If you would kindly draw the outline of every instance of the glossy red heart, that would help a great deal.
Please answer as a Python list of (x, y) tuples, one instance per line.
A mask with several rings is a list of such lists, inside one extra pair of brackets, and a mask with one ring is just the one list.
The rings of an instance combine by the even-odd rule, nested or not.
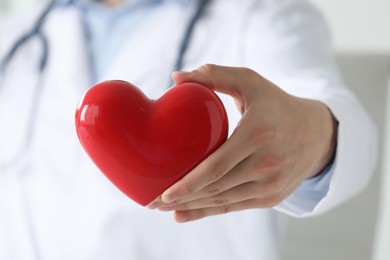
[(108, 178), (112, 183), (129, 197), (141, 205), (145, 206), (161, 195), (163, 191), (180, 179), (222, 144), (227, 139), (228, 127), (227, 115), (222, 103), (216, 94), (204, 86), (194, 83), (187, 83), (170, 88), (163, 96), (156, 100), (150, 100), (136, 87), (124, 81), (105, 81), (89, 89), (81, 100), (77, 108), (75, 117), (77, 134), (84, 149), (97, 166)]

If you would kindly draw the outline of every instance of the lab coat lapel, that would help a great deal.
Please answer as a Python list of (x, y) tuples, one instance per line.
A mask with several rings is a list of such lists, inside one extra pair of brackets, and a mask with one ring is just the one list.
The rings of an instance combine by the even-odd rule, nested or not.
[[(20, 149), (24, 149), (26, 132), (30, 116), (40, 118), (48, 116), (59, 119), (52, 124), (59, 123), (58, 129), (63, 129), (61, 124), (66, 124), (66, 129), (74, 131), (74, 113), (78, 100), (89, 85), (90, 81), (88, 62), (88, 54), (85, 45), (79, 13), (75, 8), (63, 8), (52, 11), (43, 24), (43, 34), (48, 40), (48, 60), (47, 65), (42, 74), (36, 70), (42, 54), (42, 45), (37, 37), (32, 38), (28, 43), (19, 50), (7, 68), (7, 75), (4, 79), (4, 85), (0, 105), (1, 111), (0, 116), (1, 122), (11, 122), (8, 127), (2, 127), (0, 131), (0, 142), (5, 149), (0, 149), (0, 163), (6, 162), (20, 154)], [(36, 98), (41, 98), (39, 108), (31, 114), (32, 104)], [(29, 131), (42, 130), (42, 125), (37, 121)], [(10, 142), (6, 138), (10, 136), (15, 136), (15, 138), (9, 138)], [(23, 160), (26, 156), (27, 152), (23, 152)], [(13, 111), (7, 114), (3, 111)], [(35, 135), (32, 140), (38, 140)], [(20, 162), (13, 165), (23, 165)], [(19, 86), (16, 90), (13, 86)], [(34, 96), (38, 91), (38, 97)]]
[(49, 41), (49, 59), (46, 74), (47, 82), (51, 83), (49, 87), (54, 87), (60, 85), (65, 86), (64, 91), (71, 92), (79, 97), (88, 88), (91, 83), (91, 76), (89, 62), (89, 51), (87, 47), (80, 11), (76, 8), (72, 7), (64, 7), (65, 10), (56, 10), (49, 16), (45, 27), (45, 31)]
[[(64, 7), (64, 9), (54, 10), (45, 23), (44, 31), (48, 38), (49, 46), (49, 59), (43, 77), (43, 91), (40, 98), (40, 106), (37, 118), (34, 141), (37, 144), (32, 147), (37, 147), (48, 153), (55, 159), (58, 164), (58, 169), (51, 169), (56, 172), (56, 176), (62, 176), (71, 175), (78, 162), (83, 155), (83, 152), (77, 138), (74, 123), (74, 116), (78, 101), (90, 86), (91, 81), (88, 56), (89, 56), (85, 41), (81, 18), (78, 10), (72, 7)], [(35, 152), (32, 156), (39, 157), (39, 152)], [(39, 162), (43, 159), (36, 158), (35, 161)]]

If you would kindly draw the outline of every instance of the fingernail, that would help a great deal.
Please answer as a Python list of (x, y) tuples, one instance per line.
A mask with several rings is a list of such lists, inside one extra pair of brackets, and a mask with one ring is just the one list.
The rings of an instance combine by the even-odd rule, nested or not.
[(158, 202), (154, 202), (150, 203), (148, 206), (147, 204), (147, 208), (152, 210), (157, 208), (161, 206), (162, 206), (162, 204)]
[(189, 214), (185, 212), (177, 212), (176, 211), (175, 216), (176, 221), (181, 223), (185, 222), (189, 220)]
[(164, 194), (163, 193), (162, 198), (163, 203), (167, 204), (172, 202), (176, 200), (177, 198), (177, 196), (173, 194)]

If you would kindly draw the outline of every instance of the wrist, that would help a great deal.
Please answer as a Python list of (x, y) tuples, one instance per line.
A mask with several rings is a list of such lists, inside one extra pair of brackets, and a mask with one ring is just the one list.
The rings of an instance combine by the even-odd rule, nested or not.
[(311, 101), (316, 109), (312, 111), (317, 111), (314, 121), (318, 127), (314, 129), (316, 129), (317, 133), (315, 143), (319, 144), (318, 145), (319, 157), (317, 161), (308, 175), (307, 178), (311, 178), (316, 176), (324, 171), (329, 165), (333, 163), (336, 151), (337, 143), (337, 133), (338, 123), (337, 121), (328, 107), (322, 103), (318, 101)]
[(315, 154), (312, 166), (306, 175), (306, 179), (312, 178), (322, 173), (327, 167), (333, 163), (336, 152), (337, 142), (337, 134), (338, 122), (330, 110), (326, 105), (319, 101), (306, 99), (302, 99), (306, 106), (307, 118), (308, 122), (307, 137), (311, 138), (312, 150)]

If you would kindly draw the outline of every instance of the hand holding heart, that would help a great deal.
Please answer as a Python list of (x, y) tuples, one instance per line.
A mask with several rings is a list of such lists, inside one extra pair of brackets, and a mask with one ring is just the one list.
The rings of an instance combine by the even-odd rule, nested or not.
[(197, 82), (208, 87), (213, 90), (227, 94), (233, 97), (242, 115), (241, 120), (230, 138), (215, 151), (190, 172), (164, 192), (162, 196), (149, 205), (150, 209), (158, 208), (164, 211), (175, 210), (175, 220), (182, 222), (199, 219), (207, 216), (254, 208), (267, 208), (277, 205), (295, 191), (304, 180), (318, 174), (331, 160), (334, 154), (336, 143), (336, 121), (327, 107), (320, 102), (296, 97), (288, 94), (275, 85), (251, 70), (243, 68), (224, 67), (213, 65), (205, 65), (192, 72), (177, 72), (173, 74), (174, 81), (178, 84), (186, 82)]

